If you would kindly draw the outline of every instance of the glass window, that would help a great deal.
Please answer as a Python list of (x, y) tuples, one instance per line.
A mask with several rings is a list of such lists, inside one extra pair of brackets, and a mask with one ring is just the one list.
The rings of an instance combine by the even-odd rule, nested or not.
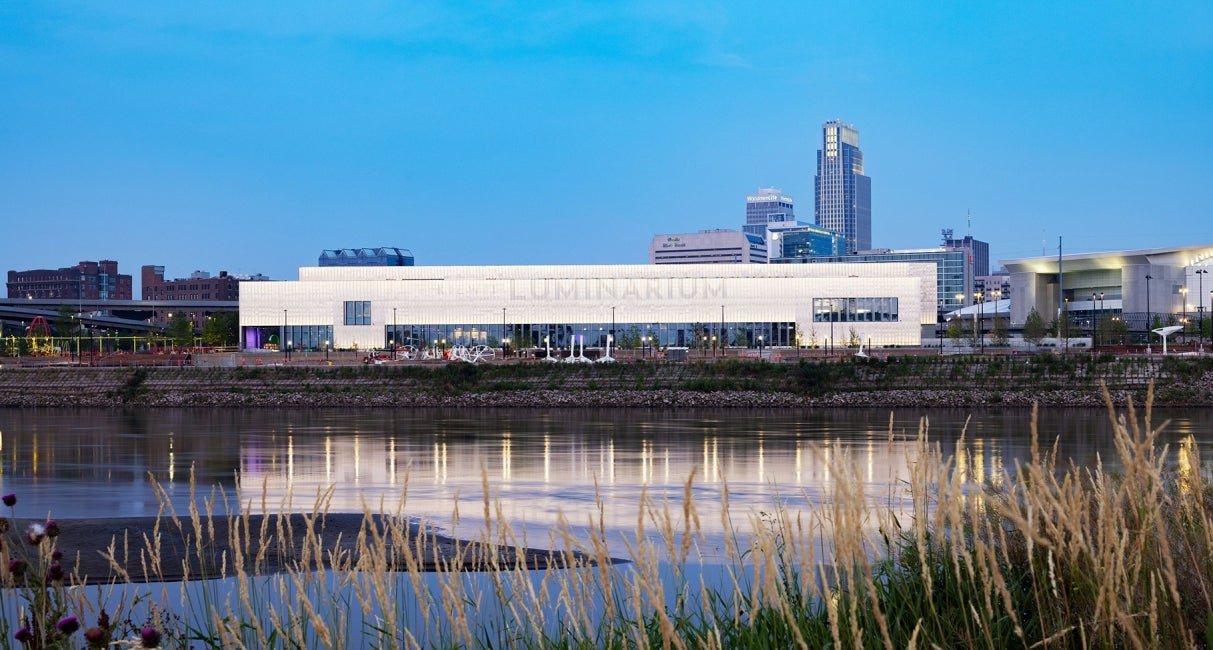
[(344, 325), (371, 325), (371, 301), (344, 301)]

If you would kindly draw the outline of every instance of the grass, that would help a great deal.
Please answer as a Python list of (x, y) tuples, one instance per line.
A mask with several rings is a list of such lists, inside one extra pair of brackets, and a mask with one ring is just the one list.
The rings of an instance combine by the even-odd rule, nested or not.
[[(249, 510), (274, 511), (263, 494), (237, 494), (241, 514), (226, 518), (228, 539), (216, 539), (216, 509), (226, 496), (213, 491), (203, 508), (178, 515), (166, 503), (155, 532), (142, 540), (116, 540), (108, 551), (119, 583), (132, 583), (112, 614), (113, 637), (137, 642), (138, 631), (153, 626), (166, 646), (206, 648), (387, 647), (674, 648), (1165, 648), (1208, 647), (1213, 641), (1213, 492), (1205, 483), (1195, 441), (1184, 440), (1176, 451), (1160, 446), (1151, 408), (1115, 413), (1109, 398), (1107, 434), (1115, 439), (1118, 458), (1108, 465), (1073, 466), (1040, 440), (1034, 413), (1024, 432), (1032, 440), (1030, 460), (985, 485), (968, 484), (958, 466), (965, 451), (963, 439), (949, 455), (929, 438), (929, 422), (921, 422), (904, 494), (868, 495), (849, 457), (833, 457), (831, 491), (825, 499), (730, 520), (727, 489), (722, 492), (726, 548), (707, 551), (689, 476), (681, 500), (659, 501), (646, 494), (637, 505), (635, 530), (625, 538), (628, 564), (612, 563), (603, 505), (581, 536), (563, 518), (542, 545), (552, 549), (552, 561), (535, 570), (529, 556), (508, 550), (533, 545), (511, 527), (485, 476), (482, 518), (487, 522), (477, 537), (448, 547), (395, 511), (367, 506), (356, 539), (326, 540), (316, 534), (333, 493), (317, 494), (301, 516), (252, 519)], [(24, 579), (5, 569), (9, 559), (32, 551), (13, 526), (3, 537), (2, 647), (13, 647), (16, 625), (35, 625), (42, 633), (41, 647), (80, 647), (79, 639), (52, 629), (50, 621), (71, 615), (90, 621), (98, 616), (100, 593), (45, 581), (55, 540), (34, 547)], [(197, 585), (187, 602), (176, 603), (125, 574), (133, 564), (163, 575), (162, 540), (177, 536), (189, 542), (184, 582)], [(696, 570), (725, 556), (718, 580)], [(204, 567), (223, 572), (224, 580), (199, 580), (196, 571)], [(290, 501), (277, 506), (282, 513), (298, 510)]]

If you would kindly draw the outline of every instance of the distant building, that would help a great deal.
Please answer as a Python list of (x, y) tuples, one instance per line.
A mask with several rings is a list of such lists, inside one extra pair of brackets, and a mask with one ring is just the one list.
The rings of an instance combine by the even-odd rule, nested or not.
[(892, 250), (884, 249), (861, 251), (854, 255), (785, 257), (772, 262), (783, 263), (832, 263), (847, 262), (870, 263), (911, 262), (933, 262), (936, 266), (936, 288), (935, 303), (940, 316), (965, 306), (973, 284), (973, 276), (969, 274), (969, 268), (966, 251), (959, 249), (949, 249), (941, 247), (932, 249)]
[(974, 293), (979, 292), (984, 296), (986, 301), (1005, 298), (1009, 299), (1011, 294), (1011, 286), (1009, 273), (1004, 272), (994, 274), (975, 277), (973, 287)]
[(102, 260), (98, 262), (84, 261), (72, 267), (48, 270), (9, 271), (7, 278), (8, 298), (60, 298), (94, 300), (132, 300), (132, 276), (118, 274), (118, 262), (110, 260)]
[[(1150, 249), (1072, 254), (1064, 255), (1060, 261), (1055, 255), (1001, 261), (1011, 276), (1010, 321), (1012, 329), (1021, 327), (1034, 309), (1048, 322), (1064, 316), (1078, 328), (1090, 331), (1093, 326), (1104, 327), (1113, 319), (1122, 322), (1137, 343), (1147, 341), (1147, 330), (1166, 325), (1178, 325), (1195, 318), (1199, 324), (1213, 312), (1213, 276), (1206, 277), (1213, 260), (1213, 244)], [(1158, 344), (1158, 336), (1150, 338)]]
[(410, 251), (391, 247), (380, 247), (378, 248), (357, 248), (324, 250), (319, 257), (319, 267), (377, 266), (414, 266), (414, 257)]
[(847, 240), (847, 253), (871, 249), (871, 179), (864, 174), (863, 154), (859, 147), (858, 132), (854, 126), (835, 121), (824, 123), (822, 148), (818, 152), (817, 173), (815, 179), (815, 213), (816, 225), (842, 234)]
[[(184, 301), (197, 302), (215, 301), (234, 302), (239, 300), (239, 289), (240, 279), (222, 270), (217, 277), (203, 271), (194, 271), (189, 278), (181, 278), (168, 280), (164, 279), (164, 267), (157, 265), (143, 265), (141, 269), (141, 282), (142, 300), (151, 302), (153, 314), (152, 319), (154, 323), (166, 324), (171, 319), (170, 314), (174, 313), (170, 306), (156, 307), (155, 302), (168, 303), (174, 301)], [(193, 309), (189, 311), (181, 311), (194, 325), (195, 329), (200, 329), (207, 316), (217, 310), (203, 310)]]
[(785, 195), (777, 188), (759, 188), (756, 194), (746, 196), (746, 219), (742, 231), (748, 234), (766, 237), (768, 224), (775, 222), (795, 222), (794, 207), (794, 201), (792, 197)]
[(651, 242), (649, 252), (650, 264), (766, 264), (768, 259), (766, 242), (763, 236), (730, 230), (705, 230), (697, 233), (655, 235)]
[[(959, 239), (952, 238), (952, 230), (943, 230), (943, 246), (950, 250), (960, 250), (965, 252), (968, 266), (967, 272), (970, 277), (975, 278), (989, 275), (989, 243), (978, 240), (969, 235)], [(974, 294), (970, 293), (969, 298)]]
[(846, 240), (841, 234), (812, 225), (792, 223), (771, 223), (768, 228), (769, 259), (773, 260), (778, 258), (790, 257), (841, 256), (846, 254)]

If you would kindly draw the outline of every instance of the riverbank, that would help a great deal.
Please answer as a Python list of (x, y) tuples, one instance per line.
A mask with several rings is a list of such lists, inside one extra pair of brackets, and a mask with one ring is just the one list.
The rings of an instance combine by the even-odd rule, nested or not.
[[(533, 570), (566, 561), (566, 556), (545, 550), (496, 545), (458, 539), (423, 530), (419, 524), (383, 516), (354, 513), (331, 513), (314, 515), (297, 514), (199, 518), (197, 529), (190, 518), (175, 520), (170, 517), (136, 517), (58, 520), (57, 548), (64, 556), (66, 570), (93, 585), (118, 580), (132, 583), (195, 580), (237, 575), (237, 568), (249, 575), (266, 575), (300, 569), (300, 564), (316, 563), (317, 568), (334, 568), (334, 562), (361, 566), (368, 536), (390, 537), (396, 552), (388, 559), (392, 569), (428, 572), (439, 570), (477, 571), (495, 567), (523, 566)], [(22, 532), (31, 521), (13, 520), (14, 529)]]
[(199, 354), (194, 366), (137, 368), (75, 367), (5, 367), (0, 373), (0, 407), (509, 407), (532, 408), (608, 407), (650, 408), (695, 407), (755, 408), (774, 407), (966, 407), (974, 405), (1084, 407), (1103, 405), (1102, 384), (1107, 386), (1115, 403), (1143, 402), (1150, 382), (1154, 383), (1156, 406), (1213, 406), (1213, 358), (1066, 356), (1042, 354), (1022, 357), (971, 357), (891, 356), (879, 359), (803, 360), (779, 363), (750, 359), (681, 363), (642, 361), (608, 364), (548, 364), (539, 362), (485, 364), (412, 362), (380, 365), (338, 365), (230, 366)]

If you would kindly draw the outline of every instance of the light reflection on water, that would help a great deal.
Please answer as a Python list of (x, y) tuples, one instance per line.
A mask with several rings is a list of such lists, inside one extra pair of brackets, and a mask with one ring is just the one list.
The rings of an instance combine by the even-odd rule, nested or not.
[[(684, 483), (694, 470), (693, 495), (709, 545), (719, 544), (725, 532), (724, 514), (743, 529), (748, 518), (784, 502), (795, 510), (831, 491), (831, 463), (850, 462), (870, 498), (898, 504), (921, 417), (928, 418), (931, 436), (950, 455), (971, 412), (956, 410), (905, 410), (894, 412), (891, 438), (889, 410), (543, 410), (339, 409), (293, 410), (174, 409), (136, 410), (0, 410), (0, 491), (19, 493), (22, 516), (89, 517), (155, 515), (159, 506), (148, 476), (161, 483), (179, 514), (188, 510), (190, 467), (196, 472), (200, 501), (222, 490), (230, 504), (217, 503), (217, 512), (233, 507), (238, 476), (243, 485), (242, 503), (254, 510), (309, 510), (316, 495), (335, 485), (330, 511), (393, 510), (434, 523), (455, 534), (474, 535), (482, 528), (485, 483), (495, 509), (534, 546), (548, 546), (547, 535), (562, 514), (577, 532), (600, 514), (615, 553), (621, 533), (634, 533), (641, 494), (680, 513)], [(994, 410), (978, 413), (967, 423), (965, 453), (956, 466), (972, 481), (984, 481), (1028, 456), (1028, 410)], [(1081, 465), (1116, 457), (1105, 412), (1098, 410), (1047, 410), (1041, 412), (1041, 438), (1047, 445), (1059, 436), (1059, 455)], [(1165, 442), (1189, 436), (1207, 447), (1213, 418), (1206, 408), (1156, 413), (1155, 421), (1172, 418)], [(721, 500), (726, 483), (731, 509), (723, 514)]]

